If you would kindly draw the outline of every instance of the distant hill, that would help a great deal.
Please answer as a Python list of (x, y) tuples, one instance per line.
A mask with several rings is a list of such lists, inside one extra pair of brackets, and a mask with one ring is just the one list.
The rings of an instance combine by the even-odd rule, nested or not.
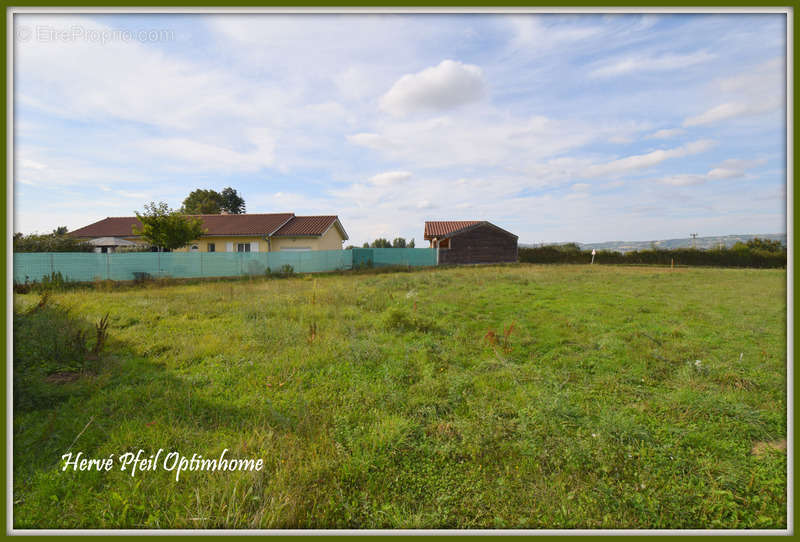
[[(583, 251), (592, 249), (625, 252), (637, 250), (646, 250), (655, 247), (663, 249), (690, 248), (694, 245), (699, 249), (717, 248), (721, 246), (731, 247), (738, 242), (746, 242), (754, 237), (780, 241), (785, 247), (787, 240), (787, 234), (745, 234), (737, 235), (698, 237), (694, 240), (690, 237), (685, 238), (650, 241), (613, 241), (598, 243), (577, 243)], [(521, 247), (535, 247), (539, 244), (520, 244)], [(558, 245), (567, 243), (544, 243)]]

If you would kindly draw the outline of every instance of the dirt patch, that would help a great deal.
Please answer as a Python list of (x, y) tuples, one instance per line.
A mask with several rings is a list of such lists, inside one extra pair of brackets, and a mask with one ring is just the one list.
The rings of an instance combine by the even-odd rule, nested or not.
[(58, 372), (49, 375), (45, 377), (45, 381), (49, 383), (66, 383), (73, 382), (80, 378), (81, 374), (76, 372)]
[(787, 443), (786, 439), (779, 440), (768, 442), (758, 442), (754, 444), (752, 448), (751, 453), (756, 456), (762, 456), (768, 452), (772, 450), (779, 451), (786, 451), (787, 447)]

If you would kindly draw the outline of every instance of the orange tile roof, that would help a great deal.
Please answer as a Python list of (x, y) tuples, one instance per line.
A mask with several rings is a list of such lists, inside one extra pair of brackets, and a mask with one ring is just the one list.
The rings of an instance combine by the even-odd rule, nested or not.
[(135, 215), (134, 217), (109, 217), (89, 225), (70, 232), (69, 235), (76, 237), (89, 237), (93, 238), (102, 237), (126, 237), (133, 236), (132, 230), (133, 226), (141, 229), (141, 224)]
[(200, 218), (203, 222), (203, 227), (207, 229), (206, 235), (270, 235), (294, 217), (293, 213), (280, 213), (278, 214), (237, 214), (201, 215), (188, 215)]
[(425, 221), (424, 238), (425, 240), (429, 240), (435, 237), (440, 239), (462, 229), (482, 223), (483, 221)]
[[(334, 214), (327, 216), (296, 216), (275, 232), (274, 236), (314, 236), (321, 235), (327, 231), (338, 219)], [(347, 238), (345, 233), (345, 239)]]
[[(200, 218), (203, 222), (203, 226), (207, 231), (205, 235), (271, 235), (286, 236), (321, 235), (335, 222), (339, 221), (336, 215), (298, 217), (291, 213), (268, 214), (187, 215)], [(88, 238), (105, 237), (133, 237), (132, 226), (141, 227), (138, 217), (133, 217), (110, 217), (70, 232), (71, 236)], [(340, 228), (346, 240), (347, 236), (339, 222)]]

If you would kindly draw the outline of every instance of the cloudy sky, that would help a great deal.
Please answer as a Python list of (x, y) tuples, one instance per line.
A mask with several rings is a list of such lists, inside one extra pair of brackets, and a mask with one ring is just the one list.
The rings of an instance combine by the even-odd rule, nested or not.
[(384, 14), (356, 15), (147, 15), (61, 16), (15, 15), (15, 232), (47, 232), (62, 224), (74, 229), (108, 216), (130, 216), (147, 202), (162, 200), (177, 208), (192, 189), (235, 187), (246, 200), (248, 213), (338, 214), (355, 245), (380, 236), (422, 239), (424, 220), (485, 219), (520, 235), (520, 242), (638, 240), (746, 233), (786, 232), (785, 16), (781, 14), (654, 15)]

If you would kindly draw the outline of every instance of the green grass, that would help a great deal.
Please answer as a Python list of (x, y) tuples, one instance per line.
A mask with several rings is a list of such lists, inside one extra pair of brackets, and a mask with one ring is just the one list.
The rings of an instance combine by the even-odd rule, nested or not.
[[(786, 439), (786, 270), (693, 269), (676, 271), (641, 268), (514, 265), (430, 270), (406, 273), (319, 276), (56, 293), (39, 309), (39, 295), (15, 295), (14, 526), (22, 528), (786, 528), (786, 452), (763, 444)], [(150, 454), (161, 448), (213, 458), (228, 447), (230, 457), (265, 459), (262, 472), (187, 472), (176, 482), (171, 472), (61, 472), (60, 457), (69, 449), (98, 459), (141, 449)], [(98, 360), (85, 360), (94, 340), (94, 323), (109, 312), (109, 339)], [(83, 347), (74, 337), (84, 330)]]

